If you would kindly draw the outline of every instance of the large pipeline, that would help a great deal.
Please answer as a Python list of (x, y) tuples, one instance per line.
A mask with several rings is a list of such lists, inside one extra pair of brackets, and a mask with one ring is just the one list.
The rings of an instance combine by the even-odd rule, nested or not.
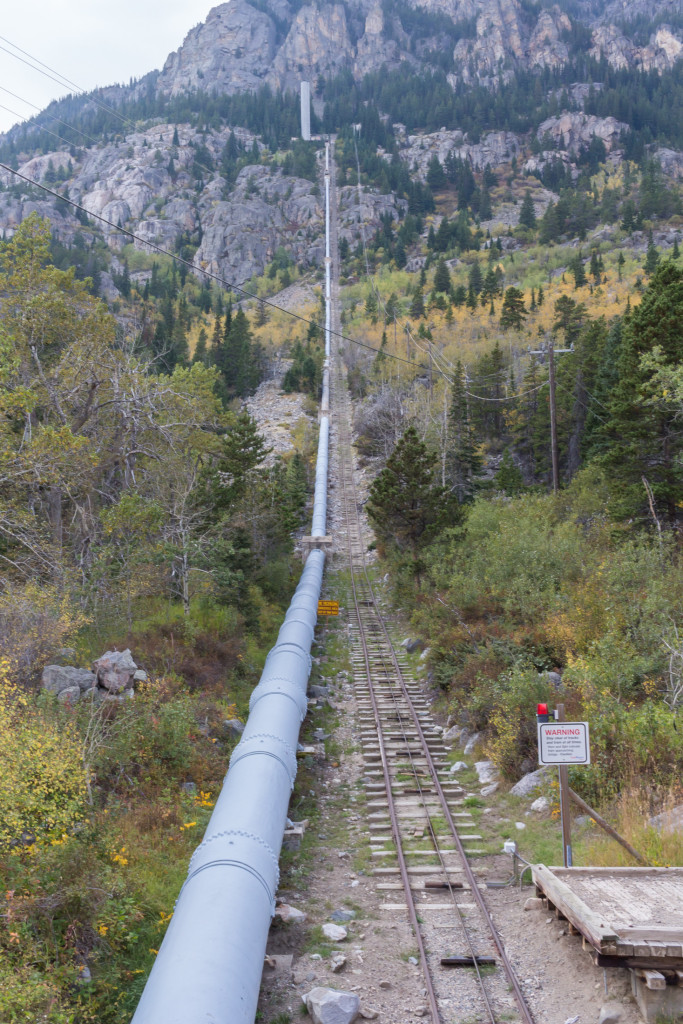
[[(244, 732), (230, 759), (229, 769), (203, 839), (193, 855), (172, 918), (134, 1016), (132, 1024), (254, 1024), (266, 946), (279, 878), (278, 862), (297, 765), (296, 754), (300, 726), (307, 712), (307, 685), (311, 667), (311, 650), (325, 559), (323, 550), (311, 550), (277, 638), (250, 701), (250, 709)], [(325, 365), (311, 535), (318, 538), (326, 534), (329, 424), (329, 362)], [(326, 355), (329, 360), (330, 290), (329, 216), (329, 145), (326, 148)]]

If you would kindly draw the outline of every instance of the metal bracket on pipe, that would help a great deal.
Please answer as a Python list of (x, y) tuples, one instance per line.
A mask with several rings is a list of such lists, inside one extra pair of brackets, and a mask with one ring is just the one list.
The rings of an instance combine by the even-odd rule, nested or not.
[(280, 762), (289, 775), (292, 788), (293, 788), (297, 772), (297, 764), (296, 753), (288, 743), (280, 737), (272, 734), (260, 733), (242, 739), (233, 752), (229, 762), (229, 769), (233, 768), (236, 763), (246, 757), (255, 756), (269, 756)]
[(258, 879), (266, 891), (274, 913), (276, 896), (280, 875), (278, 859), (271, 847), (260, 837), (248, 832), (239, 830), (227, 830), (207, 837), (195, 851), (190, 861), (188, 875), (183, 888), (200, 872), (214, 867), (235, 867), (246, 871)]
[(312, 550), (322, 550), (326, 552), (332, 551), (333, 543), (333, 538), (330, 534), (325, 536), (304, 536), (301, 540), (302, 557), (304, 562)]

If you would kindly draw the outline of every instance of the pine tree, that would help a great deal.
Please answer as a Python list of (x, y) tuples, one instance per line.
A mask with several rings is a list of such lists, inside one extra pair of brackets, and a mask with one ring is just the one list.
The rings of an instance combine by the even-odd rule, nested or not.
[(520, 289), (511, 287), (506, 290), (500, 317), (500, 326), (504, 329), (512, 328), (519, 329), (523, 326), (524, 319), (527, 314), (524, 304), (524, 296)]
[(532, 312), (536, 310), (537, 306), (534, 289), (533, 286), (531, 290), (530, 311)]
[(671, 256), (672, 260), (677, 260), (680, 256), (680, 251), (677, 236), (674, 240)]
[(481, 267), (477, 259), (471, 266), (468, 275), (468, 287), (478, 296), (482, 290), (483, 282)]
[(585, 272), (582, 256), (579, 252), (570, 263), (570, 270), (574, 277), (575, 283), (575, 290), (587, 284), (587, 278)]
[(445, 464), (446, 478), (459, 503), (470, 500), (474, 492), (474, 477), (481, 471), (481, 459), (477, 451), (476, 441), (470, 418), (469, 411), (465, 371), (460, 361), (457, 362), (454, 373), (448, 421), (448, 435)]
[(644, 269), (647, 274), (651, 276), (655, 271), (659, 262), (659, 254), (653, 240), (652, 231), (649, 232), (649, 233), (646, 257), (644, 264)]
[(411, 555), (413, 571), (419, 579), (422, 567), (419, 550), (446, 525), (457, 521), (456, 507), (443, 488), (434, 483), (436, 459), (419, 437), (415, 428), (409, 427), (399, 440), (384, 468), (372, 483), (366, 508), (380, 544), (398, 553), (407, 549)]
[(508, 447), (506, 447), (503, 453), (502, 459), (497, 472), (494, 478), (494, 483), (497, 489), (508, 495), (514, 495), (520, 493), (524, 486), (523, 476), (519, 468), (515, 462)]
[(536, 226), (536, 216), (530, 190), (526, 190), (520, 211), (519, 224), (524, 227), (533, 230)]
[(207, 347), (207, 335), (206, 330), (202, 327), (199, 332), (198, 339), (192, 359), (193, 363), (201, 363), (204, 365), (208, 365), (209, 361), (209, 355)]
[(542, 285), (539, 285), (538, 291), (537, 302), (538, 308), (542, 307), (544, 300), (544, 293)]
[[(624, 321), (618, 369), (619, 378), (609, 405), (610, 418), (604, 434), (609, 445), (602, 462), (620, 483), (613, 496), (613, 512), (625, 517), (650, 515), (643, 477), (651, 488), (657, 510), (672, 522), (680, 518), (683, 499), (683, 479), (680, 468), (683, 457), (683, 436), (675, 407), (648, 385), (653, 373), (642, 360), (656, 348), (662, 365), (676, 367), (683, 361), (683, 338), (679, 329), (683, 318), (683, 270), (666, 260), (655, 272), (641, 302)], [(649, 394), (650, 400), (642, 400)]]
[(579, 303), (567, 296), (561, 296), (554, 304), (555, 317), (553, 323), (553, 332), (563, 331), (566, 347), (571, 347), (575, 342), (585, 322), (586, 314), (586, 308), (583, 303)]
[(425, 313), (425, 307), (422, 292), (418, 287), (413, 297), (410, 308), (410, 314), (412, 318), (417, 319), (424, 317)]
[(377, 323), (378, 313), (378, 309), (376, 297), (374, 292), (372, 289), (366, 298), (365, 307), (365, 312), (370, 318), (373, 325)]
[(617, 259), (618, 279), (620, 283), (622, 279), (622, 271), (625, 264), (625, 258), (622, 251), (620, 251)]
[(224, 338), (223, 329), (220, 316), (215, 315), (214, 325), (209, 352), (209, 363), (222, 371), (224, 365), (223, 360)]
[(437, 293), (442, 293), (447, 295), (451, 293), (451, 280), (448, 268), (443, 258), (440, 258), (436, 268), (433, 285), (433, 290)]

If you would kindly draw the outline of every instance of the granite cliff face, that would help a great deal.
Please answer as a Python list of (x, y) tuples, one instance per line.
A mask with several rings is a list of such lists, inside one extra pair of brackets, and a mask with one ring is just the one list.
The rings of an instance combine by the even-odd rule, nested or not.
[[(492, 83), (516, 68), (559, 67), (568, 60), (572, 20), (559, 4), (533, 15), (517, 0), (413, 0), (412, 6), (428, 15), (444, 16), (455, 23), (474, 22), (474, 30), (453, 44), (450, 38), (430, 31), (426, 21), (420, 36), (409, 37), (397, 13), (387, 14), (387, 8), (374, 0), (349, 0), (345, 3), (304, 5), (294, 10), (286, 0), (269, 0), (268, 6), (252, 6), (247, 0), (232, 0), (213, 9), (204, 23), (191, 30), (180, 49), (168, 58), (156, 84), (160, 93), (174, 95), (192, 88), (228, 93), (256, 89), (265, 82), (275, 88), (297, 89), (302, 78), (315, 82), (319, 75), (328, 76), (346, 67), (359, 79), (366, 73), (408, 62), (416, 66), (430, 62), (429, 54), (451, 47), (455, 67), (451, 81)], [(612, 66), (662, 71), (671, 67), (683, 52), (683, 40), (677, 31), (660, 24), (645, 47), (634, 44), (614, 22), (635, 17), (634, 4), (623, 10), (622, 0), (614, 0), (598, 18), (586, 20), (593, 25), (591, 54), (599, 59), (603, 55)], [(678, 0), (646, 0), (652, 16), (672, 10)], [(636, 0), (638, 12), (646, 1)]]

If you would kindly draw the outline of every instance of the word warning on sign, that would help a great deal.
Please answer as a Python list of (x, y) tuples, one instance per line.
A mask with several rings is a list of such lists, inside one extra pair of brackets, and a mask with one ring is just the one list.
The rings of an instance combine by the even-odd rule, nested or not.
[(318, 615), (339, 615), (339, 602), (330, 600), (319, 600), (318, 605)]
[(539, 765), (569, 765), (590, 764), (589, 726), (587, 722), (550, 722), (538, 724)]

